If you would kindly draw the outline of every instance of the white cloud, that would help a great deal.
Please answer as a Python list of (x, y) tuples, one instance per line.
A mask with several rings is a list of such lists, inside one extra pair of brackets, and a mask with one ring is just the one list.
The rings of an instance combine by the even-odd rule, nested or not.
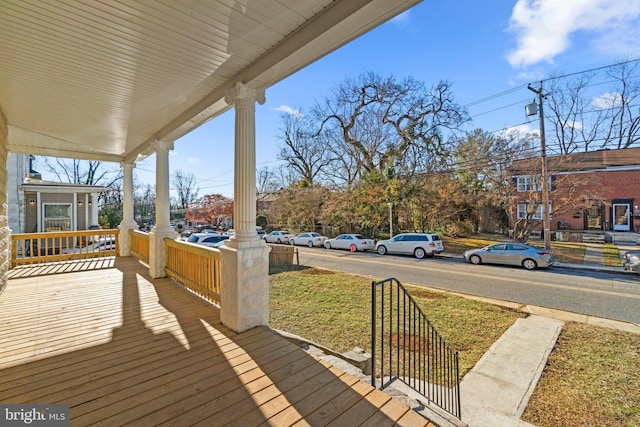
[(391, 23), (392, 22), (399, 26), (403, 27), (409, 25), (411, 22), (410, 10), (408, 10), (404, 12), (391, 19)]
[(617, 92), (611, 92), (592, 98), (592, 104), (595, 108), (600, 109), (610, 109), (621, 105), (621, 95)]
[(628, 35), (628, 30), (633, 29), (633, 34), (638, 35), (637, 20), (640, 15), (640, 0), (518, 0), (512, 12), (509, 30), (517, 34), (517, 48), (507, 55), (508, 62), (514, 67), (523, 67), (543, 61), (552, 63), (555, 57), (568, 49), (571, 43), (570, 38), (575, 32), (582, 31), (591, 37), (590, 43), (597, 48), (607, 42), (607, 53), (632, 48), (637, 49), (637, 38)]
[(529, 82), (540, 81), (544, 79), (548, 75), (542, 68), (538, 68), (534, 70), (523, 71), (513, 78), (510, 79), (509, 83), (514, 86), (521, 84), (522, 81)]
[(533, 127), (528, 124), (523, 124), (515, 126), (505, 129), (504, 133), (508, 135), (516, 133), (522, 135), (539, 135), (539, 127)]
[(573, 121), (568, 121), (566, 124), (567, 127), (576, 130), (581, 130), (583, 129), (583, 125), (581, 122)]
[(187, 159), (187, 163), (190, 164), (195, 164), (199, 163), (200, 159), (195, 157), (188, 157)]
[(304, 115), (302, 112), (291, 107), (285, 105), (281, 105), (279, 106), (274, 108), (274, 110), (298, 117), (303, 117)]

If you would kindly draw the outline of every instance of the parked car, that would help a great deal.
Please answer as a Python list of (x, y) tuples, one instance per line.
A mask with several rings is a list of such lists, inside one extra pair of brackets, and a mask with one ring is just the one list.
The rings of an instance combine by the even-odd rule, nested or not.
[(434, 256), (444, 251), (443, 243), (439, 235), (435, 234), (421, 233), (401, 233), (388, 240), (377, 241), (375, 248), (378, 253), (382, 255), (387, 253), (404, 254), (413, 254), (416, 258), (421, 259), (427, 256)]
[(221, 234), (219, 233), (215, 229), (209, 228), (202, 228), (195, 231), (198, 233), (216, 234)]
[(635, 250), (633, 251), (627, 251), (624, 255), (624, 261), (623, 265), (624, 269), (630, 271), (640, 273), (640, 250)]
[(372, 239), (368, 239), (359, 234), (342, 234), (333, 239), (329, 239), (324, 242), (324, 247), (327, 249), (345, 249), (353, 251), (365, 251), (373, 249), (375, 246), (375, 241)]
[(191, 235), (195, 233), (195, 230), (189, 229), (188, 230), (184, 230), (180, 235), (180, 237), (181, 239), (186, 241)]
[(550, 267), (553, 263), (552, 252), (541, 248), (522, 243), (505, 242), (501, 242), (479, 249), (469, 250), (464, 253), (464, 258), (469, 262), (476, 265), (484, 263), (522, 266), (526, 269), (531, 270), (541, 267)]
[(188, 238), (187, 242), (198, 244), (206, 246), (215, 246), (216, 243), (226, 240), (231, 237), (227, 235), (208, 233), (194, 233)]
[(235, 234), (235, 230), (234, 229), (230, 229), (224, 232), (225, 235), (233, 236)]
[(328, 237), (320, 235), (319, 233), (311, 232), (306, 232), (300, 234), (296, 236), (291, 236), (289, 239), (289, 244), (294, 245), (305, 245), (309, 247), (322, 247), (324, 243), (328, 238)]
[(261, 226), (256, 226), (256, 230), (258, 237), (262, 239), (266, 234), (266, 233), (262, 228)]
[(96, 253), (110, 251), (116, 249), (116, 242), (115, 237), (102, 237), (97, 240), (93, 242), (89, 242), (86, 246), (62, 249), (61, 253), (66, 254), (77, 253)]
[(279, 230), (277, 231), (272, 231), (271, 233), (267, 234), (266, 234), (264, 238), (267, 243), (279, 243), (277, 244), (287, 243), (291, 235), (288, 231), (283, 230)]

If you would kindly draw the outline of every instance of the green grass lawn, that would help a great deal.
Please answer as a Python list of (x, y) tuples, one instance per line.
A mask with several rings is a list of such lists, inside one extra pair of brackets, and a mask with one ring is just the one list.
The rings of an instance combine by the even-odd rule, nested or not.
[(563, 426), (623, 426), (628, 427), (640, 425), (640, 335), (616, 331), (585, 324), (567, 323), (564, 328), (548, 361), (547, 365), (524, 414), (523, 419), (538, 426), (548, 427)]
[[(371, 278), (312, 268), (298, 267), (291, 271), (276, 272), (270, 276), (270, 326), (305, 338), (342, 353), (359, 347), (370, 351)], [(430, 291), (423, 288), (408, 286), (408, 290), (437, 330), (453, 349), (459, 351), (460, 372), (463, 376), (518, 317), (525, 317), (524, 314), (450, 294)]]
[[(524, 415), (525, 420), (539, 426), (640, 426), (640, 336), (589, 325), (568, 323), (563, 330)], [(301, 266), (294, 266), (288, 270), (271, 271), (270, 280), (270, 327), (298, 335), (339, 352), (345, 352), (360, 347), (370, 351), (370, 297), (371, 278)], [(434, 326), (447, 342), (459, 352), (461, 377), (467, 373), (488, 349), (518, 317), (525, 317), (525, 314), (454, 295), (408, 286), (409, 290)], [(580, 253), (579, 244), (563, 244), (563, 248)]]

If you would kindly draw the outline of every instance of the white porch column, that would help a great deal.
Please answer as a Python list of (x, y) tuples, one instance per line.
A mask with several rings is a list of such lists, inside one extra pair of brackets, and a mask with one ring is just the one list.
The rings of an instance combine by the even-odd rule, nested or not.
[(138, 227), (134, 217), (133, 175), (133, 168), (135, 168), (135, 162), (122, 162), (121, 166), (123, 169), (123, 218), (121, 223), (118, 227), (120, 231), (119, 234), (119, 248), (120, 256), (130, 256), (131, 242), (129, 230), (136, 230)]
[(91, 223), (88, 225), (99, 225), (99, 213), (98, 198), (99, 194), (97, 193), (91, 193)]
[(156, 141), (154, 146), (156, 153), (156, 204), (155, 225), (149, 234), (149, 273), (152, 278), (166, 277), (164, 270), (167, 259), (167, 251), (163, 241), (166, 238), (176, 239), (177, 234), (170, 224), (170, 205), (169, 182), (169, 151), (173, 149), (173, 143), (164, 141)]
[(256, 206), (255, 103), (264, 104), (264, 91), (254, 90), (238, 82), (235, 88), (226, 92), (226, 102), (235, 106), (235, 147), (234, 170), (234, 222), (235, 234), (221, 249), (222, 276), (221, 291), (221, 320), (224, 325), (237, 332), (241, 332), (259, 325), (267, 325), (269, 318), (269, 289), (268, 274), (270, 249), (263, 240), (258, 238), (256, 232)]

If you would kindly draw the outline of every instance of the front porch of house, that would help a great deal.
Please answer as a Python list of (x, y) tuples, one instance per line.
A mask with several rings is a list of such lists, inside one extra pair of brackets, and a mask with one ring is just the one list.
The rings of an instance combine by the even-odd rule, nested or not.
[[(0, 402), (17, 404), (39, 402), (67, 404), (70, 408), (71, 425), (261, 425), (393, 425), (429, 425), (428, 421), (373, 387), (319, 361), (265, 326), (260, 326), (238, 334), (221, 324), (219, 309), (168, 278), (151, 278), (145, 265), (130, 257), (102, 257), (80, 260), (15, 267), (9, 272), (9, 282), (0, 299), (0, 340), (3, 351), (0, 357)], [(82, 269), (82, 263), (91, 263), (94, 269)], [(70, 271), (46, 276), (39, 275), (43, 273)]]

